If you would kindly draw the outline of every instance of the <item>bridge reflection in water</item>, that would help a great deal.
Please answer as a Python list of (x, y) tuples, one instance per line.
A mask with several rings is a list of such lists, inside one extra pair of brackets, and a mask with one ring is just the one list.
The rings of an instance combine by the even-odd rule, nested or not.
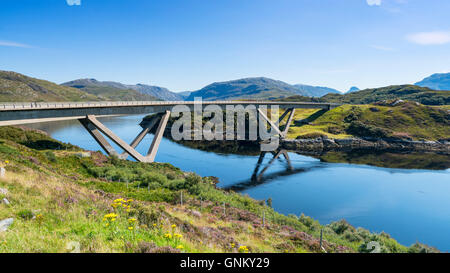
[[(241, 181), (229, 186), (223, 187), (225, 190), (241, 191), (264, 184), (283, 176), (287, 176), (309, 171), (313, 169), (320, 168), (321, 165), (319, 164), (307, 167), (294, 168), (291, 161), (287, 150), (282, 149), (272, 152), (261, 152), (251, 177), (249, 180)], [(274, 165), (277, 160), (284, 162), (285, 168), (284, 170), (264, 175), (269, 168)], [(266, 154), (271, 154), (272, 157), (267, 164), (261, 169)]]

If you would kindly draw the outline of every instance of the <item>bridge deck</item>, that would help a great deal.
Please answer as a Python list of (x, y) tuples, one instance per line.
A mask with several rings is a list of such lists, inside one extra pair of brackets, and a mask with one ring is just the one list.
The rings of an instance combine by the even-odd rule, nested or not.
[(227, 105), (251, 105), (260, 106), (265, 105), (269, 106), (273, 105), (277, 105), (283, 108), (302, 108), (331, 109), (340, 105), (337, 104), (327, 103), (291, 102), (260, 101), (120, 101), (116, 102), (26, 102), (0, 103), (0, 126), (24, 124), (48, 121), (52, 121), (84, 118), (89, 115), (102, 116), (148, 114), (158, 112), (170, 111), (173, 106), (184, 105), (192, 109), (196, 106), (218, 105), (224, 107)]

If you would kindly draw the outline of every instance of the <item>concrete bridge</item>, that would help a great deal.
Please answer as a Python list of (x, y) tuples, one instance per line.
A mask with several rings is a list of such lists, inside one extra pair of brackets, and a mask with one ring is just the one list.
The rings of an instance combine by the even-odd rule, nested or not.
[[(122, 101), (120, 102), (36, 102), (0, 103), (0, 126), (17, 125), (33, 123), (66, 120), (78, 120), (105, 151), (108, 155), (116, 155), (122, 158), (132, 157), (141, 162), (153, 162), (173, 107), (180, 105), (186, 106), (192, 111), (199, 108), (202, 110), (209, 105), (217, 105), (225, 110), (227, 105), (241, 105), (245, 107), (249, 105), (256, 106), (260, 118), (268, 123), (281, 137), (285, 137), (292, 121), (296, 108), (308, 108), (329, 110), (338, 106), (338, 104), (326, 103), (259, 101), (135, 101)], [(164, 113), (146, 124), (134, 140), (129, 144), (125, 142), (104, 125), (98, 121), (96, 117), (146, 114)], [(158, 123), (156, 132), (149, 150), (146, 156), (141, 155), (135, 149), (146, 135)], [(277, 105), (286, 111), (279, 118), (278, 123), (273, 123), (259, 108), (263, 106), (267, 106)], [(112, 147), (103, 135), (109, 138), (125, 151), (120, 154)], [(279, 123), (288, 115), (284, 131), (279, 130)]]

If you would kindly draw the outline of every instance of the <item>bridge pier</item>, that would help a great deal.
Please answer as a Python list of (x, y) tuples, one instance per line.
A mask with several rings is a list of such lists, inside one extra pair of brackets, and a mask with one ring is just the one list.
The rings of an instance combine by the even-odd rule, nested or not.
[[(158, 120), (158, 118), (155, 118), (145, 125), (142, 130), (136, 137), (132, 142), (130, 145), (132, 148), (136, 148), (141, 142), (143, 139), (150, 131), (154, 126)], [(119, 156), (119, 158), (124, 159), (128, 158), (129, 155), (130, 154), (125, 151)]]
[(115, 150), (103, 136), (100, 132), (89, 120), (90, 119), (84, 118), (86, 119), (79, 119), (79, 121), (88, 132), (96, 141), (103, 149), (108, 155), (114, 155), (118, 156), (117, 152)]
[(147, 157), (146, 155), (147, 162), (153, 162), (155, 158), (162, 138), (171, 112), (170, 111), (166, 111), (164, 115), (161, 117), (160, 122), (156, 131), (151, 145), (148, 152)]
[[(122, 159), (126, 159), (129, 155), (139, 162), (145, 162), (149, 163), (154, 162), (160, 143), (170, 115), (170, 111), (166, 111), (160, 119), (156, 117), (146, 124), (142, 131), (138, 134), (131, 144), (128, 144), (120, 138), (102, 123), (98, 121), (94, 115), (90, 115), (78, 120), (104, 150), (109, 155), (115, 155)], [(134, 149), (141, 143), (143, 139), (150, 131), (158, 121), (159, 119), (160, 121), (151, 145), (146, 157), (142, 155)], [(125, 151), (121, 155), (115, 150), (103, 135), (107, 137)]]
[[(295, 113), (295, 108), (288, 108), (280, 117), (277, 123), (272, 122), (263, 111), (261, 111), (258, 107), (258, 112), (261, 118), (263, 119), (270, 124), (271, 128), (273, 128), (281, 138), (285, 138), (286, 137), (291, 124)], [(280, 122), (284, 119), (286, 115), (288, 115), (289, 113), (289, 116), (284, 129), (282, 132), (279, 128), (279, 126)]]

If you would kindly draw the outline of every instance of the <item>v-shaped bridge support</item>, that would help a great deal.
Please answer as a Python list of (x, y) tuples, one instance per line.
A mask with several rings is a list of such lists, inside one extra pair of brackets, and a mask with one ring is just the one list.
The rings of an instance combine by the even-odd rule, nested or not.
[[(265, 113), (258, 108), (259, 115), (270, 124), (271, 128), (272, 128), (279, 134), (281, 138), (285, 138), (286, 137), (291, 124), (295, 113), (295, 108), (290, 108), (285, 111), (280, 117), (277, 123), (272, 122), (266, 115)], [(282, 132), (279, 128), (279, 126), (280, 122), (284, 119), (286, 115), (288, 115), (289, 113), (289, 116), (284, 129)]]
[[(126, 159), (129, 155), (139, 162), (154, 162), (158, 149), (170, 116), (170, 111), (166, 111), (160, 119), (156, 117), (146, 124), (143, 129), (132, 142), (131, 144), (128, 144), (120, 138), (104, 125), (96, 119), (94, 115), (89, 115), (82, 119), (79, 119), (80, 122), (91, 135), (105, 151), (109, 155), (115, 155), (122, 159)], [(143, 139), (150, 131), (158, 121), (159, 119), (159, 124), (154, 136), (151, 146), (146, 156), (141, 155), (135, 148), (140, 144)], [(102, 134), (102, 133), (125, 151), (121, 155), (114, 149)]]

